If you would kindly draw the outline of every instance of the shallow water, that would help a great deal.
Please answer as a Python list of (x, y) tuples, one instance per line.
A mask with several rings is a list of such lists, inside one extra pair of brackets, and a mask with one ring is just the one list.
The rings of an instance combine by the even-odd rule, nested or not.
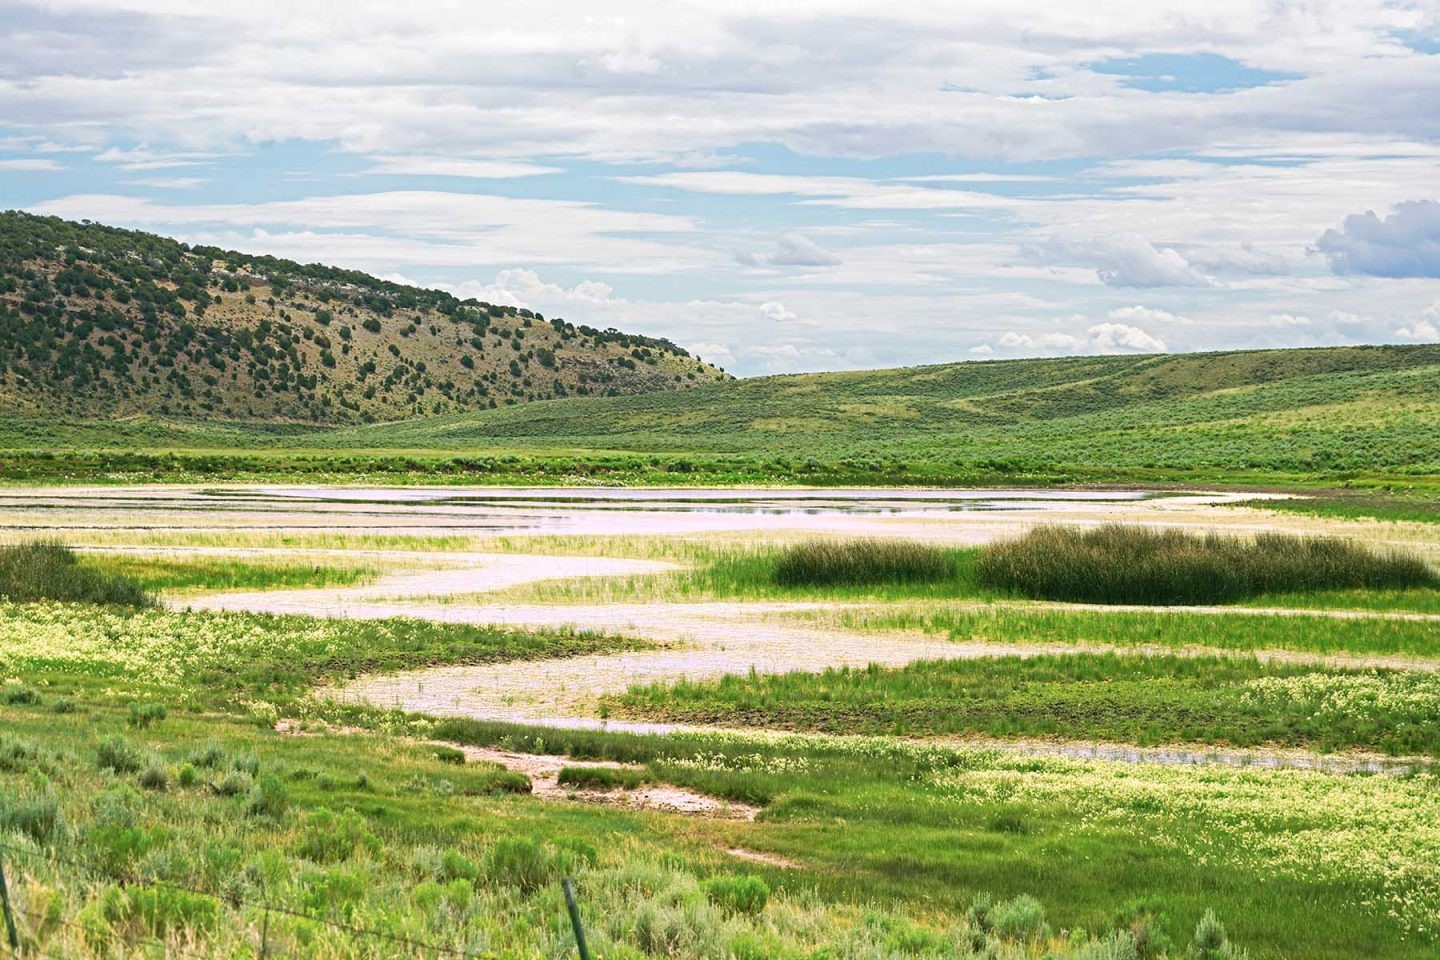
[(999, 514), (1027, 517), (1060, 511), (1091, 510), (1102, 514), (1172, 495), (1142, 490), (1086, 491), (877, 488), (873, 489), (569, 488), (258, 486), (254, 487), (11, 489), (0, 491), (0, 527), (18, 530), (165, 529), (281, 531), (347, 530), (395, 534), (534, 535), (557, 534), (604, 535), (685, 533), (790, 528), (819, 532), (869, 532), (867, 524), (887, 520), (919, 522)]

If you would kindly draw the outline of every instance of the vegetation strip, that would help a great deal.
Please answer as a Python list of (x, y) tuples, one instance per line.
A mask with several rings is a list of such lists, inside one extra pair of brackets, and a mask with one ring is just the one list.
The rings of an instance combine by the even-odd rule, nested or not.
[(610, 716), (725, 727), (904, 736), (981, 735), (996, 737), (1045, 737), (1147, 745), (1201, 743), (1229, 746), (1279, 745), (1331, 751), (1357, 748), (1391, 754), (1440, 756), (1440, 675), (1394, 671), (1348, 672), (1262, 662), (1244, 657), (1173, 657), (1120, 654), (1073, 654), (1035, 657), (921, 662), (899, 669), (872, 668), (727, 677), (707, 682), (647, 686), (604, 701)]

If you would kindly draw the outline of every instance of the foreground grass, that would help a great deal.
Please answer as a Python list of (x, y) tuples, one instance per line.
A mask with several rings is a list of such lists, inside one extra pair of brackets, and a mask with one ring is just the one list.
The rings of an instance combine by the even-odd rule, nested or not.
[(440, 665), (558, 657), (635, 648), (644, 644), (624, 639), (575, 631), (521, 631), (403, 619), (355, 621), (258, 614), (109, 609), (76, 604), (0, 604), (0, 674), (31, 678), (66, 693), (83, 694), (103, 690), (138, 699), (159, 699), (195, 707), (232, 705), (257, 700), (284, 711), (317, 685), (369, 674)]
[(1247, 746), (1276, 745), (1324, 750), (1361, 749), (1388, 753), (1440, 756), (1440, 679), (1432, 674), (1390, 671), (1339, 671), (1266, 663), (1243, 657), (1173, 657), (1115, 654), (1075, 654), (1036, 657), (922, 662), (891, 670), (875, 667), (777, 675), (730, 676), (711, 682), (643, 686), (606, 702), (610, 715), (687, 723), (843, 734), (1019, 736), (1156, 745), (1182, 743)]
[(1052, 891), (1051, 914), (1059, 924), (1099, 929), (1118, 901), (1165, 914), (1183, 931), (1211, 903), (1240, 941), (1266, 957), (1426, 956), (1433, 949), (1440, 836), (1433, 819), (1440, 801), (1433, 778), (1337, 776), (1285, 771), (1168, 767), (1016, 757), (881, 738), (690, 735), (655, 737), (527, 728), (447, 719), (427, 728), (444, 739), (646, 764), (647, 777), (766, 805), (759, 823), (744, 828), (747, 846), (802, 861), (822, 890), (862, 888), (872, 897), (927, 901), (957, 911), (977, 887), (1008, 896), (1012, 890)]

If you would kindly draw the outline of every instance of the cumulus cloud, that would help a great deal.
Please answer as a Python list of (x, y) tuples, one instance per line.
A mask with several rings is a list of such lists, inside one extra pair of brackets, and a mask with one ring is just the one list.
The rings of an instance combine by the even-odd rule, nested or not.
[(1112, 287), (1203, 287), (1213, 285), (1213, 280), (1201, 272), (1176, 250), (1169, 248), (1157, 248), (1141, 235), (1132, 233), (1119, 233), (1085, 239), (1069, 239), (1054, 237), (1040, 243), (1023, 247), (1021, 252), (1026, 258), (1048, 264), (1079, 264), (1094, 267), (1101, 282)]
[(1347, 216), (1339, 227), (1326, 230), (1316, 242), (1316, 249), (1327, 259), (1332, 270), (1340, 274), (1357, 274), (1389, 278), (1440, 278), (1440, 200), (1413, 200), (1397, 204), (1387, 216), (1380, 218), (1373, 210)]
[(762, 304), (758, 309), (757, 314), (760, 319), (769, 323), (788, 323), (797, 320), (797, 315), (782, 303), (775, 301), (769, 301)]
[[(1035, 334), (1010, 331), (999, 337), (994, 346), (1011, 353), (1046, 354), (1070, 353), (1081, 354), (1159, 353), (1167, 350), (1164, 340), (1130, 324), (1108, 321), (1088, 326), (1082, 333), (1074, 334), (1057, 331)], [(1070, 324), (1084, 323), (1084, 318), (1078, 315), (1070, 318)], [(972, 353), (981, 351), (972, 347)]]
[(1440, 341), (1440, 301), (1427, 308), (1419, 319), (1408, 325), (1400, 327), (1395, 330), (1395, 335), (1405, 339), (1428, 342)]

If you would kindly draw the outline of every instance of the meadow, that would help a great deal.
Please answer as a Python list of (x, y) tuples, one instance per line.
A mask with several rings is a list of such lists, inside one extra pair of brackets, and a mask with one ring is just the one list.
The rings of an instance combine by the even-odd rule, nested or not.
[[(122, 529), (67, 533), (84, 551), (45, 546), (63, 575), (30, 577), (30, 593), (0, 601), (0, 849), (28, 951), (49, 956), (556, 957), (575, 955), (558, 880), (572, 877), (596, 957), (1107, 959), (1430, 957), (1440, 939), (1440, 791), (1427, 764), (1397, 777), (1209, 764), (1173, 766), (1045, 756), (1046, 743), (1229, 748), (1436, 757), (1437, 681), (1430, 670), (1317, 663), (1314, 656), (1436, 659), (1435, 623), (1424, 619), (1324, 615), (1328, 605), (1375, 613), (1434, 605), (1440, 589), (1319, 578), (1215, 609), (1086, 607), (1034, 599), (982, 576), (989, 548), (802, 535), (479, 538), (296, 527), (288, 530)], [(672, 572), (537, 582), (447, 599), (446, 610), (521, 601), (550, 606), (621, 600), (645, 604), (807, 601), (766, 623), (861, 635), (873, 646), (914, 633), (974, 646), (1057, 647), (1034, 655), (915, 662), (903, 667), (738, 675), (637, 687), (602, 699), (600, 718), (676, 721), (741, 730), (651, 734), (405, 712), (337, 696), (354, 678), (433, 667), (581, 663), (666, 651), (672, 640), (560, 627), (519, 629), (401, 617), (356, 620), (185, 609), (213, 592), (373, 585), (429, 552), (436, 571), (482, 551), (667, 560), (683, 565)], [(753, 806), (754, 817), (711, 817), (637, 807), (636, 796), (659, 788)], [(493, 756), (566, 757), (553, 795)], [(294, 549), (294, 556), (182, 554), (229, 547)], [(1284, 602), (1297, 609), (1284, 617), (1243, 607)], [(1384, 554), (1338, 553), (1362, 569)], [(74, 588), (93, 581), (121, 589), (108, 596)], [(2, 561), (36, 547), (0, 548)]]
[(0, 479), (12, 482), (119, 482), (295, 479), (315, 482), (688, 485), (786, 484), (835, 485), (999, 485), (1220, 483), (1294, 488), (1347, 487), (1393, 496), (1433, 495), (1440, 470), (1438, 348), (1422, 345), (1125, 357), (1091, 357), (964, 363), (900, 369), (758, 378), (709, 384), (688, 390), (614, 397), (575, 397), (358, 427), (142, 417), (115, 423), (14, 413), (0, 421)]

